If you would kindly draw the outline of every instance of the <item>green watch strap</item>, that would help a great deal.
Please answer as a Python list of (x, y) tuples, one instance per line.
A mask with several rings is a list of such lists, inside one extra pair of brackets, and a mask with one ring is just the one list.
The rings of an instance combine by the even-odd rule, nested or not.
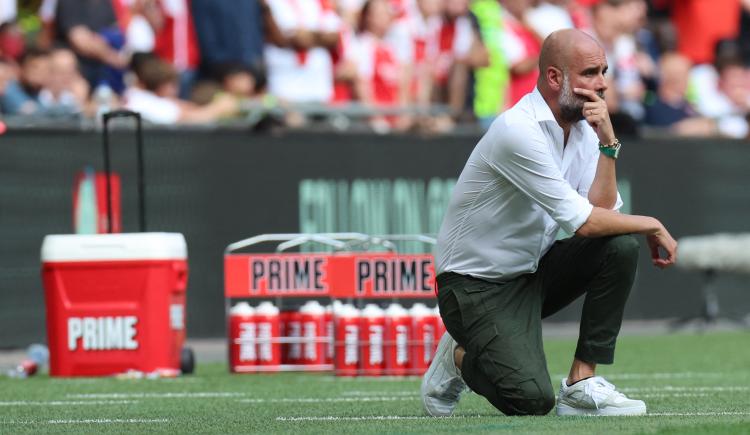
[(599, 148), (600, 152), (601, 152), (608, 157), (615, 159), (617, 159), (619, 155), (619, 147), (615, 148), (616, 147), (612, 147), (600, 146)]

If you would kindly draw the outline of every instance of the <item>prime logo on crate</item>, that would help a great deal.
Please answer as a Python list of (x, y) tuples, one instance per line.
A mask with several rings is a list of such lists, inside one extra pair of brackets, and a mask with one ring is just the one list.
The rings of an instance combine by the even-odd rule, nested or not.
[(277, 254), (230, 254), (225, 256), (225, 296), (230, 297), (297, 296), (372, 297), (429, 297), (434, 295), (434, 260), (431, 254), (416, 254), (412, 255), (391, 253), (377, 254), (368, 253), (346, 254), (311, 254), (305, 255), (281, 253)]

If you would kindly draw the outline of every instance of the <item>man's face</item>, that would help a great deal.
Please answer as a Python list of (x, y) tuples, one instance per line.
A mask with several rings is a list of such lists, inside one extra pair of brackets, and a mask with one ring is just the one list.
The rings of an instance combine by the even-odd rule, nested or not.
[(25, 61), (22, 66), (21, 75), (21, 80), (26, 87), (37, 92), (47, 85), (47, 82), (50, 76), (50, 62), (48, 56), (40, 56)]
[(562, 119), (567, 122), (577, 122), (583, 119), (583, 106), (588, 99), (573, 92), (573, 88), (581, 88), (595, 91), (600, 98), (604, 99), (604, 93), (607, 87), (605, 74), (608, 68), (605, 55), (602, 49), (597, 45), (593, 47), (584, 47), (575, 51), (567, 69), (563, 71), (563, 80), (558, 100)]

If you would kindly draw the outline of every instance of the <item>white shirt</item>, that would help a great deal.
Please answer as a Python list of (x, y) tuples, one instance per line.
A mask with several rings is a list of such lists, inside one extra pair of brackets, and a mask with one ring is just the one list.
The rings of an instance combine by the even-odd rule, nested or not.
[(526, 21), (533, 30), (543, 39), (553, 32), (557, 30), (573, 28), (574, 24), (568, 11), (563, 7), (543, 2), (538, 6), (527, 10), (525, 14)]
[[(436, 252), (437, 273), (449, 271), (497, 282), (506, 282), (522, 274), (535, 272), (541, 258), (553, 244), (560, 227), (568, 233), (573, 233), (586, 222), (593, 208), (586, 197), (595, 176), (599, 155), (597, 135), (585, 120), (572, 125), (567, 144), (563, 146), (564, 134), (539, 91), (535, 89), (496, 119), (472, 152), (453, 191), (438, 237)], [(619, 193), (615, 209), (621, 208), (622, 202)]]
[(15, 20), (17, 16), (17, 0), (0, 0), (0, 24), (1, 24)]
[(726, 95), (719, 90), (719, 76), (713, 65), (702, 64), (691, 68), (690, 79), (692, 88), (696, 93), (696, 110), (703, 116), (716, 119), (719, 131), (722, 135), (739, 139), (746, 138), (750, 129), (744, 111), (733, 104)]
[[(271, 94), (284, 100), (297, 103), (319, 102), (327, 103), (333, 94), (333, 64), (329, 51), (321, 47), (314, 47), (306, 51), (302, 58), (295, 50), (278, 47), (272, 44), (265, 44), (264, 55), (268, 70), (268, 87)], [(278, 27), (284, 34), (290, 34), (301, 28), (312, 31), (337, 32), (340, 28), (340, 19), (331, 11), (324, 11), (318, 0), (270, 0), (268, 4)]]
[(177, 124), (181, 115), (181, 110), (178, 104), (168, 98), (164, 98), (146, 90), (135, 88), (128, 88), (124, 94), (125, 107), (133, 111), (139, 112), (144, 120), (156, 124)]

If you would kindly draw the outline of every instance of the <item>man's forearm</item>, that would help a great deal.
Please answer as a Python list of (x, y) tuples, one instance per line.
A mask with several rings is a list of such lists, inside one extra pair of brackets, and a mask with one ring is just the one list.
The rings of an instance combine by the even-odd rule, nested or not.
[(96, 59), (111, 66), (118, 67), (124, 66), (125, 62), (116, 50), (112, 49), (102, 37), (83, 26), (76, 26), (68, 33), (68, 38), (74, 50), (84, 56)]
[(617, 192), (616, 171), (615, 160), (600, 153), (595, 176), (591, 186), (589, 190), (588, 197), (589, 202), (596, 207), (599, 207), (611, 210), (615, 205), (617, 200)]
[(587, 220), (576, 232), (576, 235), (584, 237), (600, 237), (624, 234), (631, 234), (635, 233), (647, 235), (656, 233), (664, 226), (654, 217), (622, 214), (607, 208), (595, 207)]

